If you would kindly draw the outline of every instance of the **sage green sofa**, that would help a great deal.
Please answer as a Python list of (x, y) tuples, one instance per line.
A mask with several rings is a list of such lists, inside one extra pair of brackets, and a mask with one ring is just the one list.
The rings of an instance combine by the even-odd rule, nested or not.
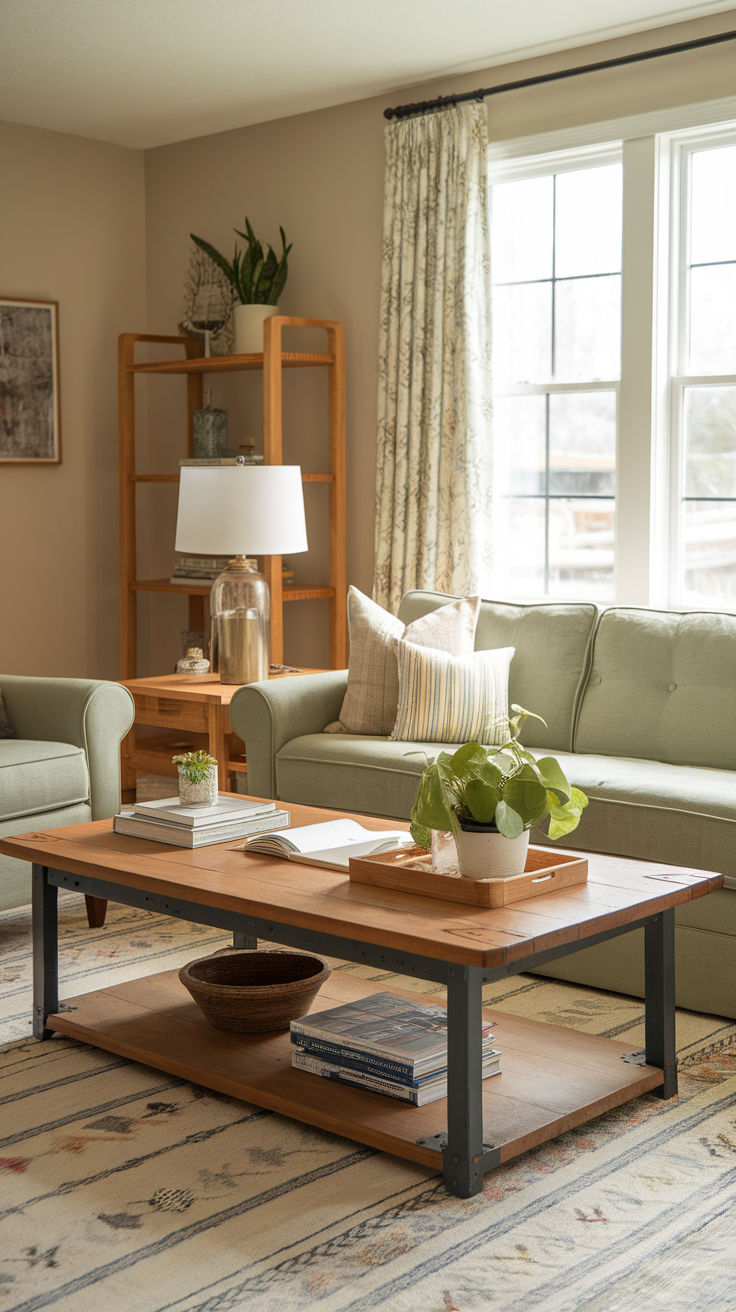
[[(134, 708), (130, 692), (118, 683), (88, 680), (0, 675), (0, 687), (15, 737), (0, 739), (0, 837), (112, 817), (120, 808), (120, 741), (133, 722)], [(26, 904), (31, 900), (31, 866), (26, 862), (0, 855), (0, 910)]]
[[(633, 608), (598, 609), (585, 603), (554, 603), (522, 606), (483, 600), (476, 635), (476, 649), (515, 646), (510, 675), (510, 699), (543, 716), (548, 726), (528, 721), (523, 743), (540, 754), (555, 753), (571, 781), (591, 798), (578, 830), (568, 840), (568, 846), (718, 871), (726, 877), (726, 888), (677, 909), (677, 1004), (692, 1009), (736, 1018), (736, 616), (722, 613), (682, 613)], [(245, 739), (250, 793), (282, 800), (407, 819), (426, 757), (443, 750), (443, 745), (393, 742), (380, 738), (322, 733), (326, 725), (338, 718), (346, 685), (346, 670), (242, 687), (230, 702), (233, 728)], [(632, 933), (545, 967), (545, 974), (643, 997), (643, 935)], [(405, 595), (398, 615), (406, 624), (452, 599), (444, 594), (415, 591)]]

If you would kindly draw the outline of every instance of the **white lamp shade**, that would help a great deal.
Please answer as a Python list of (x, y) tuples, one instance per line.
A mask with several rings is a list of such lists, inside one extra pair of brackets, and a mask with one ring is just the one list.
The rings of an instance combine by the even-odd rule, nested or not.
[(270, 465), (266, 466), (231, 465), (227, 466), (181, 466), (175, 550), (210, 555), (281, 555), (302, 552), (308, 550), (301, 471), (299, 466)]

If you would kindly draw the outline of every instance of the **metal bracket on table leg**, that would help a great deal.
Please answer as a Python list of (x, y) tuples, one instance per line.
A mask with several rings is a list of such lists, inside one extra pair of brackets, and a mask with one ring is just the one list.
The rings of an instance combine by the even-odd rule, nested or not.
[[(415, 1140), (418, 1146), (441, 1153), (447, 1148), (447, 1133), (441, 1132), (433, 1136), (426, 1137)], [(484, 1172), (494, 1169), (500, 1165), (500, 1149), (484, 1142), (481, 1165)]]
[(58, 917), (57, 913), (58, 895), (57, 887), (48, 881), (48, 870), (45, 866), (33, 864), (32, 885), (33, 985), (33, 1033), (35, 1038), (42, 1040), (51, 1039), (53, 1031), (47, 1028), (46, 1022), (49, 1015), (58, 1012)]
[(654, 917), (645, 927), (645, 1047), (647, 1064), (661, 1068), (664, 1074), (663, 1084), (651, 1092), (666, 1100), (677, 1094), (677, 1074), (675, 1028), (675, 962), (674, 909), (668, 909)]

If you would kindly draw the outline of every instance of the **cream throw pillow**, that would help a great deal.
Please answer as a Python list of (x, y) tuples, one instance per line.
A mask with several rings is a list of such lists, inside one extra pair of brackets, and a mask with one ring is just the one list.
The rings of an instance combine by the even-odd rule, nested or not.
[(405, 637), (419, 647), (437, 649), (459, 656), (473, 653), (481, 597), (461, 598), (419, 618), (407, 626), (351, 585), (348, 596), (348, 616), (350, 636), (350, 651), (347, 689), (339, 719), (326, 727), (325, 732), (389, 736), (396, 720), (398, 697), (398, 671), (394, 640)]
[(392, 741), (405, 741), (461, 744), (473, 740), (489, 745), (500, 743), (505, 727), (502, 719), (508, 715), (508, 679), (510, 662), (516, 650), (512, 647), (480, 651), (468, 656), (455, 657), (439, 651), (429, 651), (408, 641), (395, 640), (395, 648), (398, 665), (399, 693), (396, 723), (390, 736)]

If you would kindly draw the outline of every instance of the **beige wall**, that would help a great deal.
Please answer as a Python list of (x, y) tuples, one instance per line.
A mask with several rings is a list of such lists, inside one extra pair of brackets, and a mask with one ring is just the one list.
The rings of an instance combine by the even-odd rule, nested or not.
[(0, 465), (0, 672), (116, 678), (118, 665), (116, 336), (130, 325), (142, 322), (145, 314), (143, 157), (140, 152), (44, 130), (2, 123), (0, 127), (0, 295), (59, 301), (62, 462), (59, 466)]
[[(734, 13), (432, 83), (399, 93), (146, 151), (147, 236), (149, 323), (151, 331), (172, 332), (180, 312), (182, 282), (193, 230), (230, 254), (234, 227), (246, 212), (260, 235), (275, 243), (280, 223), (294, 243), (289, 281), (281, 304), (286, 313), (341, 319), (346, 325), (348, 384), (348, 579), (369, 593), (372, 585), (377, 353), (382, 207), (384, 106), (489, 85), (736, 27)], [(734, 45), (709, 49), (488, 99), (491, 137), (503, 139), (735, 94)], [(317, 380), (300, 375), (286, 380), (292, 396), (286, 414), (287, 455), (307, 468), (320, 468)], [(186, 616), (184, 600), (147, 600), (142, 603), (141, 660), (152, 669), (170, 666)], [(295, 663), (326, 664), (323, 602), (297, 603), (286, 608), (286, 659)], [(258, 426), (261, 411), (253, 376), (215, 385), (215, 401), (228, 407), (232, 426)], [(156, 573), (173, 561), (174, 499), (170, 490), (157, 491), (157, 527), (144, 546)], [(169, 462), (180, 454), (181, 419), (173, 421), (169, 406), (182, 404), (172, 394), (151, 399), (151, 442)], [(327, 564), (315, 514), (310, 534), (311, 556), (293, 558), (299, 580), (322, 580)], [(307, 489), (307, 497), (315, 501), (325, 490)]]

